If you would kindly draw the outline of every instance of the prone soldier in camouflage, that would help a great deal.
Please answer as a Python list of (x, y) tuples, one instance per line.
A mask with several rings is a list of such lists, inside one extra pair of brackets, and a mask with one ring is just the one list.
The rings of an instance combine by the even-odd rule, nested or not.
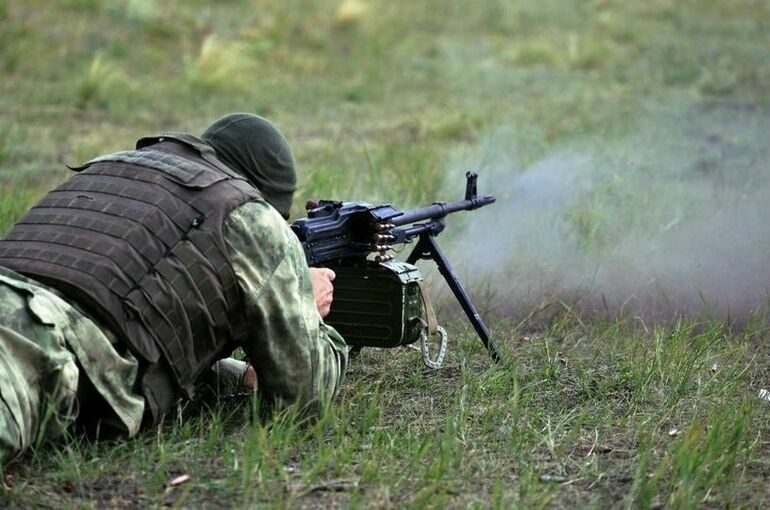
[[(343, 338), (323, 321), (331, 302), (333, 272), (327, 269), (309, 269), (299, 242), (286, 223), (296, 185), (293, 157), (285, 139), (271, 123), (252, 114), (232, 114), (219, 119), (198, 138), (180, 133), (139, 139), (135, 150), (102, 156), (75, 170), (79, 172), (32, 207), (0, 244), (0, 465), (41, 441), (61, 436), (77, 422), (113, 428), (132, 437), (143, 423), (157, 423), (179, 400), (193, 398), (201, 381), (218, 372), (240, 383), (254, 373), (261, 398), (272, 410), (293, 404), (316, 411), (335, 397), (344, 379), (348, 353)], [(254, 370), (227, 358), (237, 346), (245, 351)]]

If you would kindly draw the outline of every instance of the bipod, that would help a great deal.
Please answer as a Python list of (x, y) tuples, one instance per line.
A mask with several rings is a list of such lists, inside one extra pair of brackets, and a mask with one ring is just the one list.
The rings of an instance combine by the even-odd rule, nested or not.
[(439, 247), (435, 239), (428, 230), (420, 234), (417, 243), (407, 259), (406, 263), (413, 264), (419, 259), (432, 259), (437, 264), (439, 271), (444, 278), (469, 319), (484, 345), (488, 350), (494, 361), (501, 361), (501, 355), (498, 347), (490, 337), (489, 331), (459, 280), (455, 275), (447, 259)]

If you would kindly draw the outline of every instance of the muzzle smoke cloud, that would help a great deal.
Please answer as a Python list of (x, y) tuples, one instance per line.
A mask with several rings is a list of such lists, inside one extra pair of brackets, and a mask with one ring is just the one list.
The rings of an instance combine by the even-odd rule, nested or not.
[(479, 169), (479, 192), (497, 195), (496, 204), (465, 215), (464, 220), (449, 219), (450, 229), (462, 232), (442, 241), (454, 265), (487, 312), (519, 316), (544, 303), (562, 301), (583, 312), (666, 317), (695, 313), (719, 317), (744, 315), (765, 305), (770, 287), (770, 110), (743, 105), (723, 104), (656, 109), (647, 112), (619, 137), (578, 140), (560, 147), (526, 166), (520, 162), (517, 129), (504, 127), (486, 138), (477, 146), (454, 157), (444, 196), (455, 196), (464, 170)]

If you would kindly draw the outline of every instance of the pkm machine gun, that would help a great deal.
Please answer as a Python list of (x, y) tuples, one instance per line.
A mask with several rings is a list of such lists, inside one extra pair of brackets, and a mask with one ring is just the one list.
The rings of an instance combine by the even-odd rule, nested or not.
[[(439, 368), (446, 350), (446, 332), (438, 325), (419, 270), (414, 264), (421, 259), (433, 260), (494, 360), (500, 360), (500, 353), (487, 328), (436, 241), (436, 236), (444, 230), (446, 216), (455, 212), (480, 208), (495, 202), (495, 196), (477, 194), (477, 173), (467, 172), (465, 199), (451, 202), (436, 202), (429, 206), (403, 212), (389, 204), (375, 205), (364, 202), (343, 202), (330, 200), (308, 203), (308, 217), (296, 221), (290, 226), (301, 242), (309, 265), (313, 267), (330, 267), (337, 275), (333, 303), (326, 321), (338, 330), (354, 349), (365, 347), (395, 347), (421, 340), (421, 348), (426, 366)], [(408, 244), (415, 241), (415, 245), (405, 262), (394, 261), (391, 249), (398, 244)], [(438, 333), (440, 345), (436, 356), (430, 356), (427, 337)]]

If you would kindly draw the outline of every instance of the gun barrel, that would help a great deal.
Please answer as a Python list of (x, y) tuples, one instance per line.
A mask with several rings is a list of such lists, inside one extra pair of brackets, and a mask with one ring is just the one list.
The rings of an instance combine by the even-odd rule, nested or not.
[(471, 210), (493, 203), (496, 197), (487, 195), (488, 196), (476, 196), (469, 199), (445, 203), (438, 203), (422, 208), (406, 211), (399, 215), (389, 220), (393, 225), (398, 226), (408, 225), (419, 221), (423, 221), (429, 219), (440, 219), (451, 213), (463, 210)]

